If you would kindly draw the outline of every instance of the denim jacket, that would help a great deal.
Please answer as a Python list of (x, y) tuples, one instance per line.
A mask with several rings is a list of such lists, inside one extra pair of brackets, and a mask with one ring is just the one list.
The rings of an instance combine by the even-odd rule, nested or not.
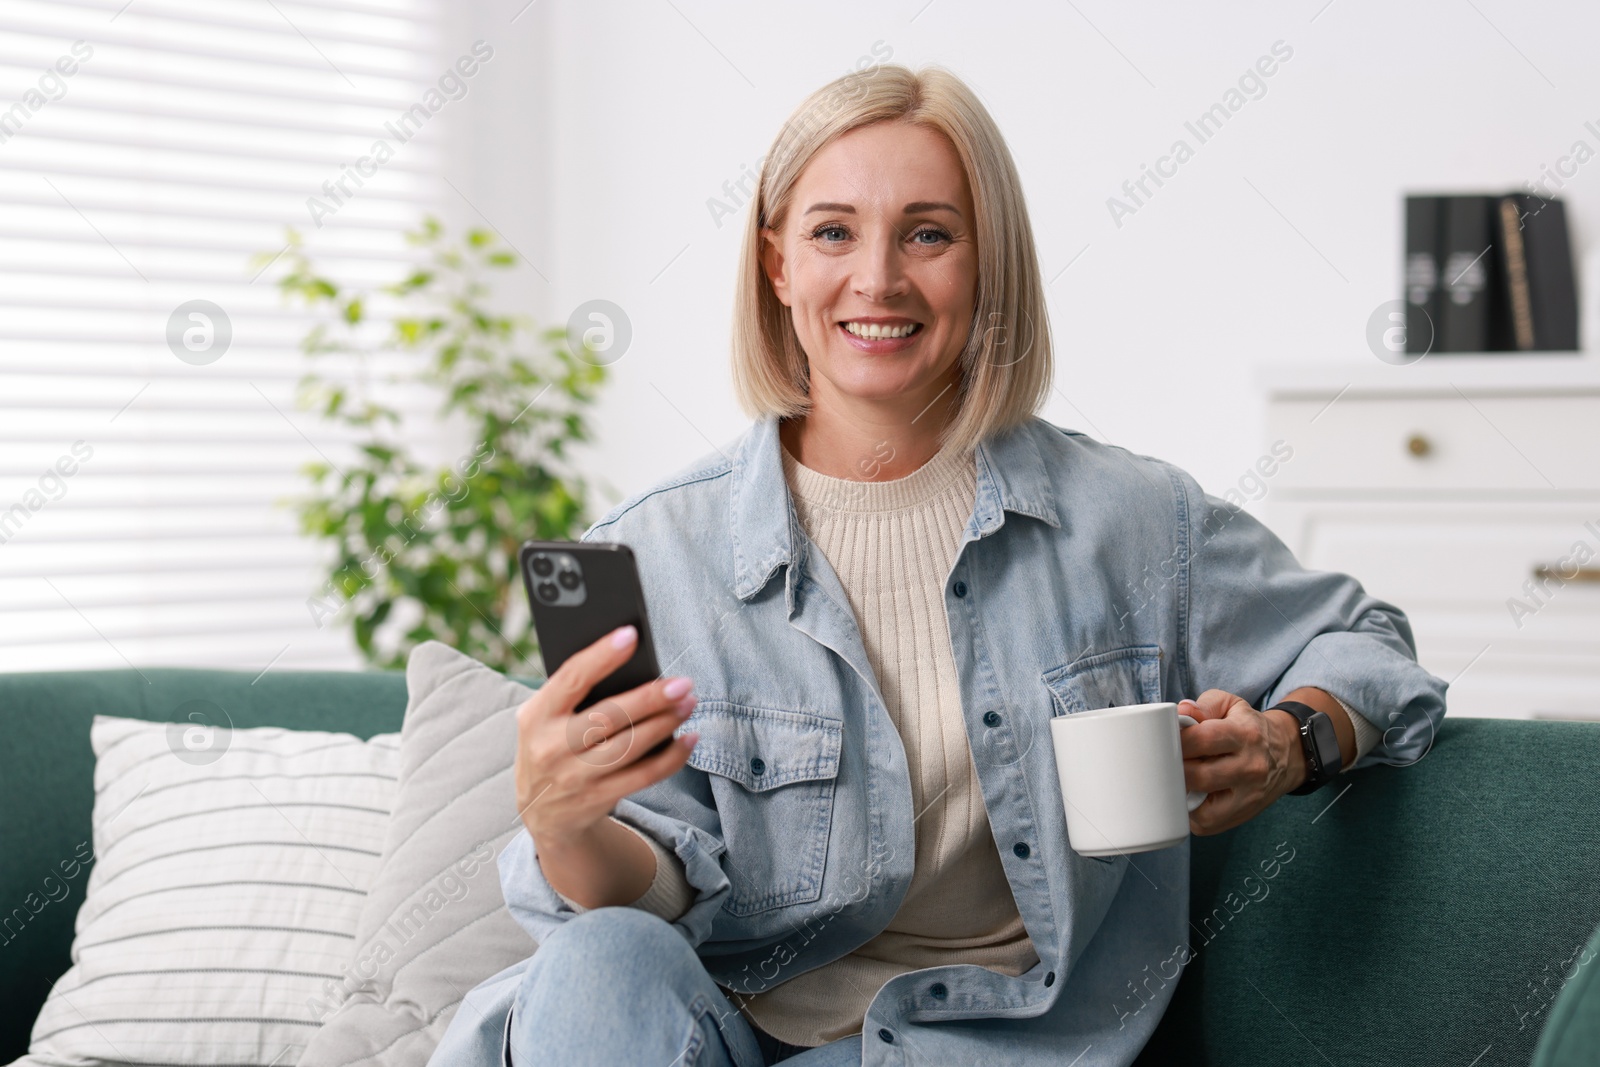
[[(1134, 1060), (1164, 1012), (1188, 949), (1189, 843), (1115, 859), (1082, 858), (1069, 847), (1048, 721), (1088, 709), (1193, 697), (1212, 687), (1234, 692), (1262, 709), (1303, 685), (1327, 689), (1378, 725), (1384, 736), (1355, 766), (1412, 764), (1426, 752), (1445, 712), (1445, 684), (1418, 665), (1408, 619), (1347, 575), (1303, 570), (1280, 540), (1249, 514), (1206, 494), (1185, 471), (1036, 419), (977, 445), (975, 502), (943, 595), (970, 747), (1002, 864), (1040, 963), (1016, 978), (971, 963), (922, 968), (888, 980), (870, 1003), (863, 1027), (863, 1064), (1126, 1065)], [(680, 730), (701, 735), (685, 769), (619, 802), (614, 814), (675, 852), (697, 897), (675, 924), (720, 986), (758, 992), (845, 955), (884, 930), (913, 877), (913, 813), (906, 756), (865, 654), (854, 616), (835, 573), (802, 531), (782, 472), (777, 420), (769, 415), (722, 449), (615, 507), (583, 539), (626, 542), (636, 552), (663, 673), (692, 676), (700, 702)], [(522, 964), (493, 977), (469, 993), (432, 1063), (499, 1065)], [(511, 914), (539, 942), (576, 914), (545, 880), (525, 831), (500, 856), (501, 881)], [(1127, 993), (1141, 977), (1150, 1001)]]

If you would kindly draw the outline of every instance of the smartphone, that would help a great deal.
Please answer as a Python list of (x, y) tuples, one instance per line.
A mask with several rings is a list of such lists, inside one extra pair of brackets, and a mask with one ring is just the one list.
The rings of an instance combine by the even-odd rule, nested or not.
[[(527, 541), (520, 547), (519, 560), (529, 599), (533, 622), (547, 676), (555, 673), (567, 658), (619, 627), (631, 624), (637, 629), (638, 639), (633, 655), (620, 668), (598, 682), (574, 710), (581, 711), (605, 699), (658, 679), (660, 674), (635, 557), (628, 546), (618, 543), (592, 542)], [(671, 735), (646, 753), (651, 756), (667, 748), (673, 739)]]

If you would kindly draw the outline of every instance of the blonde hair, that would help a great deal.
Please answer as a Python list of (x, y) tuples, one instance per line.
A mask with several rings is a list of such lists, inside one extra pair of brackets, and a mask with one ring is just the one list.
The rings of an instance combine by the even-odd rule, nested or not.
[(901, 65), (883, 65), (848, 73), (813, 93), (789, 117), (763, 161), (753, 209), (748, 213), (736, 286), (732, 340), (732, 377), (740, 405), (751, 415), (797, 416), (809, 410), (809, 369), (788, 309), (776, 296), (761, 263), (762, 229), (783, 224), (800, 174), (818, 151), (846, 132), (878, 122), (901, 121), (936, 130), (951, 142), (966, 174), (974, 203), (978, 274), (972, 326), (960, 358), (959, 408), (940, 441), (966, 450), (987, 436), (1024, 423), (1042, 404), (1052, 385), (1052, 351), (1044, 293), (1031, 226), (1016, 168), (999, 129), (976, 95), (953, 72), (931, 65), (914, 72)]

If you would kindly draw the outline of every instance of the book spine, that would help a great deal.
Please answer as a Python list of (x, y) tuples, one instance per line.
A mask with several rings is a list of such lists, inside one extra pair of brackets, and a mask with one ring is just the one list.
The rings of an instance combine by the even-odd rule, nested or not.
[(1523, 194), (1518, 197), (1521, 208), (1522, 233), (1527, 265), (1529, 295), (1535, 340), (1534, 349), (1542, 351), (1575, 351), (1578, 347), (1578, 313), (1575, 274), (1563, 201)]
[(1496, 263), (1491, 232), (1491, 214), (1494, 198), (1482, 196), (1453, 196), (1445, 199), (1442, 269), (1442, 294), (1437, 352), (1483, 352), (1491, 349), (1491, 294), (1489, 282)]
[(1424, 353), (1432, 347), (1438, 329), (1441, 221), (1442, 200), (1433, 196), (1407, 196), (1405, 202), (1405, 245), (1404, 286), (1407, 311), (1406, 350), (1412, 353)]
[(1517, 350), (1528, 351), (1535, 349), (1535, 332), (1520, 209), (1517, 196), (1509, 196), (1501, 199), (1498, 206), (1499, 232), (1504, 255), (1507, 292), (1514, 345)]

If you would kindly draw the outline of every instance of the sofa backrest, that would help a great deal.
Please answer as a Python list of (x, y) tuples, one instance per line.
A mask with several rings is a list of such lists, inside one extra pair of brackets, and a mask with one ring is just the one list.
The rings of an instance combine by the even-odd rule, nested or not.
[(192, 700), (205, 700), (222, 708), (235, 728), (267, 726), (349, 732), (363, 738), (400, 729), (408, 696), (402, 672), (301, 672), (273, 670), (259, 676), (246, 672), (148, 668), (136, 670), (78, 671), (0, 674), (0, 1005), (0, 1064), (26, 1053), (32, 1022), (55, 980), (68, 968), (76, 913), (84, 898), (88, 867), (65, 879), (62, 864), (90, 845), (94, 758), (88, 738), (95, 714), (159, 721), (184, 721), (176, 709)]

